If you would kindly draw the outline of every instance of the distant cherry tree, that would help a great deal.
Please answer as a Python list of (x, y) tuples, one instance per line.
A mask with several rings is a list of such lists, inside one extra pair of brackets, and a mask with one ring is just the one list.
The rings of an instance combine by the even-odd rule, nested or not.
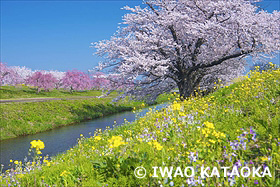
[(66, 74), (66, 72), (59, 71), (55, 70), (51, 70), (49, 71), (45, 71), (48, 73), (52, 74), (57, 80), (57, 82), (55, 84), (55, 88), (58, 89), (63, 87), (63, 82), (62, 84), (63, 79)]
[(43, 88), (46, 91), (50, 91), (51, 89), (55, 88), (55, 83), (56, 85), (57, 80), (52, 74), (38, 71), (36, 72), (34, 72), (31, 76), (27, 78), (26, 83), (26, 84), (37, 87), (37, 93), (39, 93)]
[(91, 74), (92, 78), (92, 85), (94, 89), (101, 90), (101, 89), (105, 90), (109, 90), (111, 85), (110, 84), (110, 80), (108, 80), (108, 76), (104, 73), (100, 72), (95, 72)]
[(153, 99), (159, 94), (178, 88), (181, 96), (185, 98), (189, 96), (199, 87), (206, 89), (213, 86), (213, 82), (219, 78), (222, 82), (227, 82), (240, 75), (244, 71), (245, 57), (252, 56), (254, 61), (262, 58), (271, 57), (280, 50), (280, 36), (279, 32), (280, 18), (280, 13), (276, 11), (269, 13), (263, 10), (259, 10), (253, 3), (257, 1), (239, 0), (164, 0), (148, 0), (144, 2), (143, 7), (137, 6), (133, 8), (127, 6), (123, 8), (132, 12), (125, 15), (123, 25), (111, 39), (95, 43), (96, 53), (104, 59), (99, 66), (100, 69), (109, 67), (123, 76), (125, 80), (130, 80), (136, 85), (127, 92), (138, 97), (148, 96)]
[(68, 71), (62, 79), (62, 86), (65, 88), (70, 90), (70, 92), (76, 91), (79, 90), (88, 90), (92, 88), (92, 84), (91, 80), (89, 76), (83, 72), (76, 70), (72, 70), (74, 71)]
[(24, 66), (20, 67), (22, 66), (10, 66), (10, 67), (13, 71), (17, 73), (20, 78), (19, 77), (19, 82), (22, 84), (24, 84), (28, 77), (29, 77), (35, 72), (31, 70), (31, 69)]
[(0, 62), (0, 86), (7, 85), (14, 85), (22, 83), (22, 79), (17, 72), (13, 70), (13, 69), (9, 67), (4, 63)]

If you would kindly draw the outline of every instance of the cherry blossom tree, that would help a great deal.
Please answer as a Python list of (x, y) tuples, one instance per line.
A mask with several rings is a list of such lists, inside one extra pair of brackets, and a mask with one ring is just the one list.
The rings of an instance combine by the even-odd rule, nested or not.
[(124, 79), (126, 78), (120, 74), (108, 74), (108, 77), (107, 78), (110, 82), (110, 86), (111, 90), (119, 90), (121, 91), (126, 90), (130, 90), (134, 85), (134, 83), (128, 79)]
[(13, 85), (20, 84), (22, 81), (21, 77), (17, 74), (17, 72), (13, 70), (13, 69), (9, 67), (4, 63), (0, 62), (0, 86), (5, 85)]
[(95, 72), (91, 74), (92, 78), (92, 85), (94, 89), (99, 89), (97, 90), (103, 89), (107, 90), (110, 89), (110, 80), (109, 82), (108, 77), (105, 73), (101, 72)]
[(59, 71), (55, 70), (51, 70), (49, 71), (45, 71), (53, 75), (57, 80), (57, 82), (55, 84), (55, 88), (58, 89), (63, 87), (63, 82), (62, 84), (63, 79), (66, 74), (66, 72)]
[(72, 70), (74, 71), (68, 71), (62, 79), (62, 86), (65, 88), (70, 90), (70, 92), (76, 91), (79, 90), (85, 90), (90, 89), (92, 88), (92, 84), (91, 80), (89, 76), (83, 72), (81, 72), (77, 70)]
[(32, 76), (33, 72), (34, 73), (31, 69), (24, 66), (23, 67), (19, 66), (11, 66), (10, 68), (15, 72), (17, 73), (20, 78), (19, 79), (19, 83), (24, 84), (28, 77)]
[(26, 81), (26, 85), (27, 84), (37, 87), (37, 93), (39, 93), (43, 88), (46, 91), (48, 91), (54, 88), (55, 88), (55, 83), (56, 85), (57, 80), (52, 74), (38, 71), (34, 73), (33, 72), (32, 76), (28, 77)]
[(206, 89), (212, 86), (215, 80), (220, 79), (225, 83), (240, 75), (244, 69), (245, 62), (245, 57), (250, 56), (255, 60), (271, 57), (280, 51), (280, 37), (279, 33), (280, 17), (280, 13), (276, 11), (269, 13), (263, 10), (259, 10), (253, 3), (257, 1), (236, 0), (148, 0), (144, 2), (143, 7), (137, 6), (133, 8), (127, 6), (123, 9), (133, 12), (125, 15), (123, 19), (123, 25), (111, 39), (98, 42), (94, 44), (97, 50), (96, 54), (100, 56), (104, 59), (99, 66), (100, 69), (111, 67), (115, 72), (123, 75), (126, 80), (131, 80), (136, 85), (128, 92), (139, 97), (147, 95), (153, 99), (157, 95), (161, 93), (170, 91), (171, 89), (178, 88), (181, 96), (185, 98), (191, 95), (198, 86)]
[(55, 70), (46, 71), (44, 70), (33, 70), (24, 66), (11, 66), (10, 68), (16, 73), (17, 73), (20, 78), (19, 78), (18, 82), (21, 83), (25, 83), (26, 80), (36, 72), (43, 72), (43, 74), (52, 74), (53, 77), (56, 78), (55, 88), (59, 89), (62, 85), (62, 79), (65, 75), (66, 72), (63, 72)]

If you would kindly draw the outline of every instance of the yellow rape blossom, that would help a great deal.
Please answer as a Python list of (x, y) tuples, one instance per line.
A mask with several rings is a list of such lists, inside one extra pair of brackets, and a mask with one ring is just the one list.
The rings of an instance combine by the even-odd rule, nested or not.
[(172, 105), (172, 110), (180, 110), (181, 109), (181, 105), (180, 104), (176, 102), (177, 103), (173, 102), (175, 103)]
[(268, 158), (266, 157), (261, 157), (261, 161), (263, 162), (268, 161)]
[(30, 142), (31, 146), (31, 148), (35, 148), (37, 150), (41, 150), (45, 148), (44, 142), (40, 140), (34, 140)]
[(45, 163), (46, 163), (47, 166), (50, 166), (51, 165), (50, 161), (46, 160), (42, 161)]
[(98, 141), (102, 139), (101, 138), (100, 136), (95, 136), (94, 139), (94, 141)]
[(69, 174), (71, 174), (65, 170), (59, 175), (61, 176), (65, 176)]
[(220, 137), (225, 137), (227, 136), (223, 133), (220, 133)]
[(204, 114), (204, 111), (202, 110), (198, 110), (198, 113), (203, 114)]
[(214, 124), (210, 122), (206, 121), (205, 123), (204, 121), (205, 126), (210, 129), (214, 129)]
[(112, 138), (107, 141), (110, 143), (110, 148), (114, 148), (119, 146), (122, 145), (127, 144), (124, 142), (123, 141), (121, 136), (112, 136)]
[(149, 145), (151, 145), (158, 150), (162, 150), (163, 148), (164, 147), (159, 144), (161, 143), (159, 143), (155, 140), (151, 141), (153, 142), (148, 142)]

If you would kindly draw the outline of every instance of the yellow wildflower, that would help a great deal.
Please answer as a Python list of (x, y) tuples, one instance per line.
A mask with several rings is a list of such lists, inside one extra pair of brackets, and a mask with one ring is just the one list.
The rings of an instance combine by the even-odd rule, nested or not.
[(61, 176), (65, 176), (70, 173), (65, 170), (59, 175)]
[(155, 142), (154, 145), (157, 150), (162, 150), (163, 146), (162, 146), (157, 142)]
[(207, 121), (203, 123), (205, 124), (207, 128), (212, 129), (214, 129), (214, 124), (210, 122)]
[(120, 146), (120, 145), (124, 145), (126, 143), (124, 142), (123, 141), (121, 136), (112, 136), (112, 138), (107, 141), (110, 143), (110, 148), (114, 148)]
[(220, 133), (221, 138), (222, 137), (226, 137), (227, 136), (223, 133)]
[(100, 136), (95, 136), (94, 139), (94, 141), (98, 141), (102, 139), (101, 138)]
[(153, 142), (148, 142), (149, 145), (151, 145), (158, 150), (162, 150), (163, 148), (164, 147), (159, 144), (161, 143), (159, 143), (155, 140), (151, 141)]
[(172, 105), (172, 109), (175, 110), (180, 110), (181, 109), (181, 105), (178, 103), (173, 102), (176, 103)]
[(203, 114), (204, 114), (204, 111), (203, 110), (199, 110), (198, 113)]
[(268, 158), (266, 157), (261, 157), (261, 161), (263, 162), (268, 161)]
[(43, 142), (40, 140), (34, 140), (30, 142), (31, 146), (31, 148), (36, 148), (36, 150), (40, 150), (45, 148), (44, 142)]

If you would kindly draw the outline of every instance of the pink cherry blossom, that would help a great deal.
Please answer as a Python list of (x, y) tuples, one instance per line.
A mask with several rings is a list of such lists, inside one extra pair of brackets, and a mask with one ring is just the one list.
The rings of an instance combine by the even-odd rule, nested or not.
[(154, 98), (161, 93), (169, 91), (178, 87), (181, 96), (186, 97), (190, 96), (198, 87), (205, 89), (210, 89), (214, 87), (213, 83), (219, 79), (223, 82), (228, 82), (234, 78), (242, 74), (246, 62), (245, 57), (252, 56), (254, 61), (268, 57), (273, 57), (280, 49), (280, 36), (279, 32), (280, 18), (280, 12), (276, 11), (269, 13), (263, 10), (259, 11), (252, 1), (242, 0), (236, 0), (232, 1), (224, 0), (215, 1), (211, 0), (147, 0), (142, 7), (138, 6), (132, 8), (127, 6), (123, 8), (132, 12), (123, 16), (123, 25), (111, 39), (94, 43), (97, 50), (96, 54), (104, 59), (99, 66), (100, 69), (109, 67), (122, 76), (125, 80), (129, 80), (137, 86), (127, 92), (133, 95)]
[(65, 88), (70, 90), (70, 92), (78, 90), (88, 90), (92, 88), (92, 85), (91, 80), (89, 76), (83, 72), (81, 72), (77, 70), (72, 70), (74, 71), (68, 71), (62, 79), (62, 86)]
[(39, 93), (43, 88), (46, 91), (48, 91), (54, 88), (55, 88), (55, 84), (57, 81), (57, 80), (52, 74), (38, 71), (34, 73), (29, 77), (27, 78), (26, 83), (26, 84), (37, 87), (37, 93)]
[(23, 80), (22, 79), (17, 72), (13, 70), (13, 69), (9, 67), (4, 63), (0, 62), (0, 86), (5, 85), (14, 85), (22, 83)]

